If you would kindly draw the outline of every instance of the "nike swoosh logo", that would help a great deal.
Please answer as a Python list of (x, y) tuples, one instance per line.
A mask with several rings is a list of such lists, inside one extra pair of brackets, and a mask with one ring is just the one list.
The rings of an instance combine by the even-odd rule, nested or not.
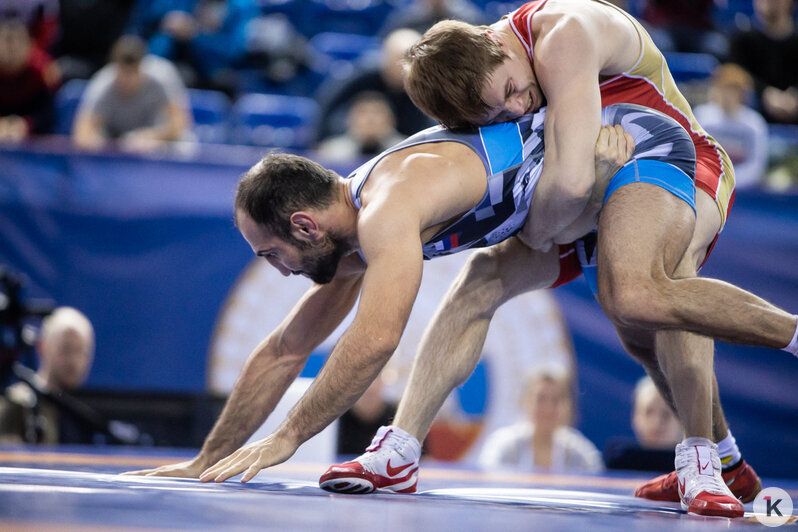
[(386, 467), (387, 473), (389, 477), (394, 477), (413, 465), (413, 462), (397, 467), (391, 467), (390, 459)]
[(708, 462), (701, 468), (702, 470), (702, 471), (707, 469), (708, 465), (709, 467), (710, 462)]

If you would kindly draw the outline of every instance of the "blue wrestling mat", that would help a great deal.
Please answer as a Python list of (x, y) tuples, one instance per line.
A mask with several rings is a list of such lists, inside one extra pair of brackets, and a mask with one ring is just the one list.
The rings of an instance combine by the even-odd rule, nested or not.
[[(176, 452), (168, 456), (125, 450), (123, 454), (96, 454), (96, 449), (56, 448), (35, 451), (28, 448), (0, 448), (0, 528), (3, 532), (123, 531), (207, 530), (212, 531), (287, 530), (393, 531), (512, 530), (612, 531), (767, 530), (752, 517), (750, 503), (743, 519), (700, 518), (686, 515), (677, 504), (654, 502), (631, 497), (634, 487), (647, 477), (633, 476), (570, 476), (509, 473), (490, 475), (466, 469), (438, 467), (422, 463), (418, 495), (379, 493), (367, 495), (330, 494), (318, 488), (317, 479), (328, 464), (289, 463), (264, 471), (246, 485), (234, 480), (221, 484), (203, 484), (196, 480), (168, 478), (119, 476), (118, 472), (180, 461), (191, 455)], [(779, 486), (798, 501), (798, 481), (764, 481), (764, 486)]]

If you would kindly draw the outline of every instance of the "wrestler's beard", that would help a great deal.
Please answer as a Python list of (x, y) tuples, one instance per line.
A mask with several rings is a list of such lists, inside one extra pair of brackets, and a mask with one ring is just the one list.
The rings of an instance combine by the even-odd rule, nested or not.
[(326, 284), (332, 281), (335, 275), (339, 263), (344, 253), (344, 245), (343, 240), (333, 235), (327, 235), (322, 239), (311, 243), (292, 238), (303, 253), (301, 261), (301, 271), (305, 274), (314, 282), (320, 284)]

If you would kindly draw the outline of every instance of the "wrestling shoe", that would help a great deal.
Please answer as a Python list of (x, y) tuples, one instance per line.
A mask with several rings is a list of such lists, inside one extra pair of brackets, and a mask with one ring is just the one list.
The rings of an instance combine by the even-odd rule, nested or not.
[(340, 493), (361, 494), (370, 493), (377, 489), (383, 488), (400, 493), (415, 493), (416, 489), (421, 447), (416, 438), (398, 427), (390, 426), (382, 426), (377, 432), (366, 452), (352, 461), (332, 466), (320, 477), (319, 484), (322, 489)]
[(676, 446), (675, 466), (678, 478), (678, 488), (682, 507), (690, 514), (705, 516), (714, 516), (731, 518), (742, 517), (744, 513), (743, 505), (735, 498), (722, 478), (720, 460), (717, 446), (709, 440), (702, 438), (688, 438)]
[[(732, 470), (722, 472), (722, 478), (731, 491), (733, 495), (744, 503), (752, 502), (762, 488), (760, 479), (752, 467), (743, 460)], [(651, 500), (670, 502), (680, 502), (678, 487), (678, 478), (675, 470), (669, 473), (659, 476), (639, 486), (634, 492), (634, 496)]]

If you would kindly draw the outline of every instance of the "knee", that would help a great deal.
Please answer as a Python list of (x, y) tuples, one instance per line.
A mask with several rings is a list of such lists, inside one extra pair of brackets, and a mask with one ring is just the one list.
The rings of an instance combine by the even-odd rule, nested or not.
[(600, 285), (599, 294), (599, 300), (605, 312), (611, 321), (617, 326), (635, 328), (651, 328), (668, 322), (667, 318), (672, 312), (668, 296), (668, 287), (670, 280), (666, 278), (655, 278), (651, 277), (646, 279), (638, 279), (608, 286)]

